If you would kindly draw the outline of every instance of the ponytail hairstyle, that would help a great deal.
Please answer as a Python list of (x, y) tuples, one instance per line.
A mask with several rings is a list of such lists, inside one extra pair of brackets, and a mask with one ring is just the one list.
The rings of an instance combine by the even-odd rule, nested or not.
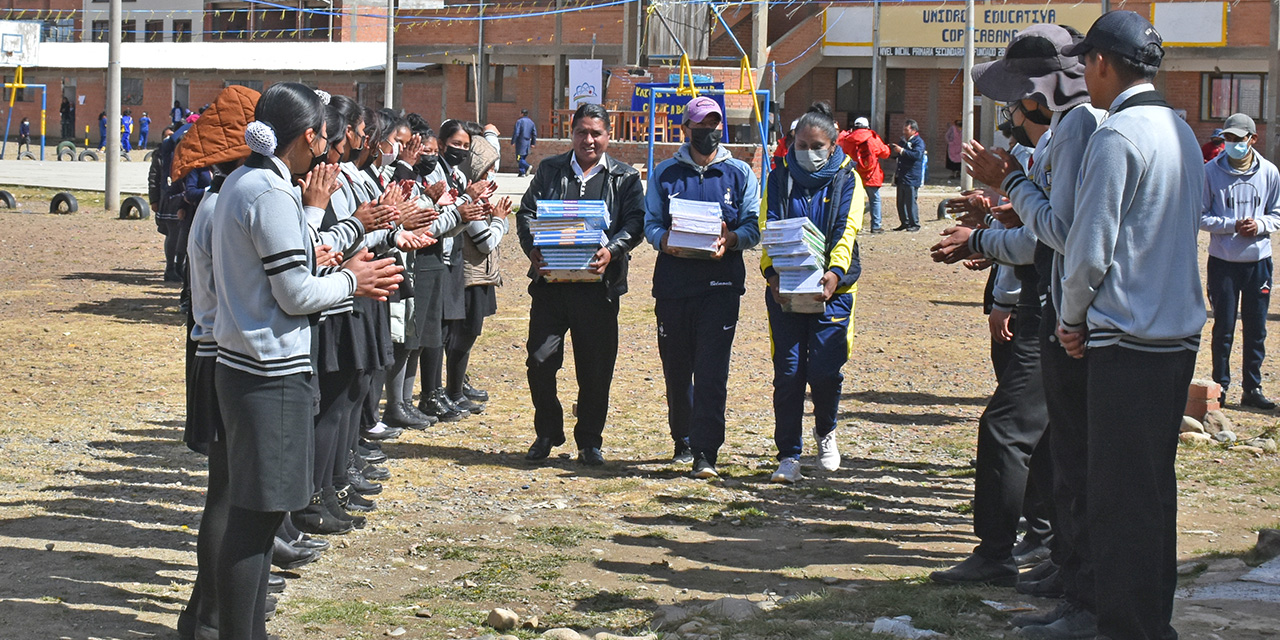
[(429, 124), (422, 116), (416, 113), (411, 113), (406, 116), (406, 121), (413, 134), (421, 136), (424, 141), (429, 137), (434, 137), (434, 133)]
[(827, 102), (815, 102), (809, 108), (799, 119), (795, 128), (796, 133), (803, 129), (815, 129), (833, 143), (837, 141), (839, 133), (831, 108)]
[(319, 133), (324, 124), (325, 111), (322, 99), (314, 90), (300, 83), (286, 82), (272, 85), (260, 97), (255, 109), (254, 120), (246, 129), (245, 138), (252, 152), (269, 157), (274, 156), (277, 150), (286, 148), (310, 129)]
[(466, 121), (461, 124), (463, 128), (473, 140), (484, 137), (484, 128), (479, 123), (472, 121)]

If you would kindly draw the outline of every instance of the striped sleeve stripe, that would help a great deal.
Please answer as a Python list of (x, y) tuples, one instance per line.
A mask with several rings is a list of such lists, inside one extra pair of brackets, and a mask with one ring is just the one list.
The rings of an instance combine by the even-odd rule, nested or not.
[(267, 373), (279, 373), (293, 369), (299, 366), (310, 368), (310, 355), (306, 354), (285, 358), (271, 359), (260, 361), (248, 355), (238, 353), (227, 348), (218, 346), (218, 359)]
[(1140, 351), (1159, 353), (1167, 353), (1185, 350), (1198, 351), (1200, 347), (1200, 336), (1194, 335), (1178, 339), (1156, 340), (1147, 340), (1112, 330), (1094, 330), (1089, 333), (1088, 347), (1093, 348), (1109, 346), (1113, 345)]
[(266, 269), (265, 272), (267, 276), (273, 276), (293, 268), (305, 268), (307, 263), (305, 259), (294, 259), (287, 262), (282, 262)]
[(268, 265), (274, 262), (293, 256), (297, 256), (306, 257), (306, 250), (302, 248), (292, 249), (283, 251), (267, 256), (261, 258), (264, 265)]

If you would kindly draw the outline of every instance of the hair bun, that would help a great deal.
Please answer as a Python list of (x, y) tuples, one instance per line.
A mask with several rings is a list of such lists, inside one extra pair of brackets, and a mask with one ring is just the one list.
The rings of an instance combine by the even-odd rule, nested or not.
[(277, 144), (277, 140), (274, 129), (267, 123), (260, 121), (253, 121), (247, 125), (245, 132), (245, 140), (251, 151), (269, 157), (274, 156)]
[(829, 104), (825, 102), (815, 102), (807, 109), (807, 113), (815, 113), (823, 115), (830, 118), (834, 118), (833, 113)]
[(314, 90), (316, 94), (320, 99), (322, 104), (326, 106), (330, 104), (331, 99), (331, 95), (329, 93), (319, 89)]

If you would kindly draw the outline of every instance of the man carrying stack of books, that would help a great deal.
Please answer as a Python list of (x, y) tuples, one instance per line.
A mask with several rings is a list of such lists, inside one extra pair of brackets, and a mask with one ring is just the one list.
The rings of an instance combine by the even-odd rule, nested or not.
[(674, 444), (673, 463), (692, 464), (693, 478), (716, 478), (717, 454), (725, 439), (725, 412), (731, 348), (739, 315), (740, 299), (745, 292), (745, 269), (742, 253), (759, 242), (760, 183), (750, 166), (734, 157), (720, 144), (723, 136), (723, 113), (717, 101), (702, 95), (688, 102), (682, 127), (686, 142), (671, 158), (655, 167), (646, 195), (645, 238), (661, 253), (656, 260), (653, 289), (659, 348), (666, 384), (670, 429)]

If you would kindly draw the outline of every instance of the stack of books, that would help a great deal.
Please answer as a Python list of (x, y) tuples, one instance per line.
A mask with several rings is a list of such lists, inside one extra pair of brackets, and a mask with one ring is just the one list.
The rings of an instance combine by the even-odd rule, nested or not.
[(677, 256), (700, 259), (709, 259), (715, 254), (717, 241), (720, 237), (722, 229), (721, 206), (716, 202), (705, 202), (673, 198), (668, 206), (672, 222), (666, 242), (668, 248)]
[(773, 267), (779, 274), (779, 293), (784, 302), (783, 311), (799, 313), (820, 313), (825, 311), (825, 303), (819, 298), (823, 292), (821, 279), (825, 271), (825, 252), (826, 242), (823, 234), (807, 217), (768, 221), (761, 240), (769, 252)]
[(607, 243), (608, 237), (606, 233), (608, 214), (604, 201), (539, 201), (536, 219), (530, 220), (530, 230), (534, 237), (534, 246), (540, 249), (546, 265), (539, 270), (547, 282), (588, 282), (601, 281), (602, 275), (590, 272), (590, 263), (601, 246)]

